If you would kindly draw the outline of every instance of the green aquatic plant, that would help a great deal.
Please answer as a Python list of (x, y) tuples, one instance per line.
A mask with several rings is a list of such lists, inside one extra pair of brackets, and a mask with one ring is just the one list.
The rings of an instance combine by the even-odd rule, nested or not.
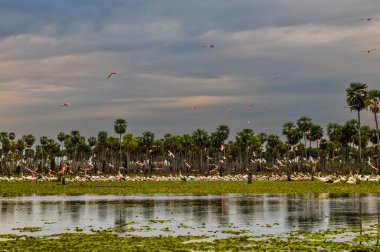
[(42, 230), (42, 228), (40, 227), (24, 227), (22, 228), (12, 228), (12, 230), (17, 230), (21, 232), (38, 232)]
[[(148, 237), (133, 235), (125, 235), (112, 228), (89, 233), (80, 232), (74, 233), (66, 233), (54, 235), (42, 236), (12, 235), (0, 235), (0, 248), (5, 251), (86, 251), (166, 251), (170, 248), (171, 251), (379, 251), (380, 247), (375, 245), (377, 226), (372, 226), (364, 229), (362, 235), (350, 228), (341, 228), (317, 231), (315, 232), (303, 230), (293, 231), (281, 234), (272, 235), (268, 234), (264, 235), (250, 235), (249, 231), (243, 230), (238, 231), (228, 230), (223, 231), (224, 234), (231, 235), (226, 238), (218, 238), (203, 235), (199, 236), (188, 235), (184, 236), (161, 235)], [(344, 239), (335, 239), (339, 236), (347, 235)]]

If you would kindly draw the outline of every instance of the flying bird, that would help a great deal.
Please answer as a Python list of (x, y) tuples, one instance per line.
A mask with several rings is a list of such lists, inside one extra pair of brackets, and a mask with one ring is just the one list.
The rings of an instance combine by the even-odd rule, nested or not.
[(71, 103), (69, 102), (65, 102), (59, 105), (65, 107), (70, 107), (71, 105)]
[(197, 106), (193, 106), (192, 111), (194, 111), (198, 109), (198, 107)]
[(274, 74), (272, 75), (272, 79), (279, 79), (280, 75)]
[(112, 72), (108, 74), (110, 75), (107, 76), (107, 79), (109, 79), (113, 76), (112, 75), (120, 74), (116, 72)]
[(372, 49), (363, 50), (360, 52), (365, 52), (369, 53), (378, 49), (374, 48)]
[(227, 113), (229, 113), (233, 111), (231, 110), (233, 109), (229, 108), (224, 111)]
[(202, 47), (211, 48), (216, 48), (216, 44), (204, 44), (206, 45), (202, 45)]
[(373, 18), (371, 17), (367, 18), (360, 18), (360, 20), (365, 21), (372, 21)]
[(246, 111), (251, 111), (253, 106), (254, 105), (250, 105), (246, 106)]

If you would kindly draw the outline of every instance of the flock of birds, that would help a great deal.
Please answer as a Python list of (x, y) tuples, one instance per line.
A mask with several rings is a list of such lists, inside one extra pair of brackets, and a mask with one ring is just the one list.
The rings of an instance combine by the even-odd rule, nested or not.
[[(176, 176), (171, 175), (165, 176), (159, 176), (155, 175), (149, 176), (128, 176), (120, 173), (117, 175), (104, 175), (100, 174), (92, 175), (75, 175), (65, 176), (65, 182), (82, 182), (99, 181), (108, 182), (131, 181), (247, 181), (248, 177), (248, 174), (227, 175), (223, 176), (215, 175), (200, 175), (196, 176), (194, 175), (184, 176), (180, 173)], [(326, 183), (330, 183), (334, 184), (339, 183), (358, 184), (362, 182), (380, 182), (380, 175), (371, 175), (361, 176), (357, 174), (343, 175), (332, 175), (322, 176), (320, 173), (315, 176), (313, 176), (308, 173), (294, 173), (291, 174), (291, 181), (306, 181), (317, 180)], [(0, 176), (0, 182), (36, 182), (53, 181), (60, 182), (59, 177), (55, 175), (23, 175), (19, 176)], [(272, 173), (270, 174), (252, 175), (252, 179), (258, 181), (289, 181), (288, 175), (284, 173), (278, 174)]]

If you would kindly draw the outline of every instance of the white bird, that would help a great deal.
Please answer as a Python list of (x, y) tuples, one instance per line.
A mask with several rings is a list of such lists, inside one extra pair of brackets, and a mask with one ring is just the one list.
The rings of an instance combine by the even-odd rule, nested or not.
[(277, 164), (281, 167), (284, 167), (286, 165), (284, 164), (280, 161), (281, 160), (276, 159)]
[(173, 158), (175, 158), (175, 156), (169, 149), (168, 152), (168, 156), (169, 156)]

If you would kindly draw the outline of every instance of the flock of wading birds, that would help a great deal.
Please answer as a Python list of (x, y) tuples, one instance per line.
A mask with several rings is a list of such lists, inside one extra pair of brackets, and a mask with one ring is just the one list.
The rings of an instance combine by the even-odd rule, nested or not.
[[(66, 182), (73, 181), (85, 182), (92, 181), (221, 181), (242, 181), (248, 179), (248, 174), (243, 174), (219, 176), (219, 167), (215, 164), (210, 164), (208, 172), (203, 175), (182, 175), (181, 172), (176, 176), (171, 175), (167, 176), (137, 176), (131, 177), (123, 174), (124, 167), (119, 167), (119, 171), (117, 175), (104, 175), (99, 172), (95, 174), (92, 173), (94, 167), (90, 159), (87, 163), (87, 168), (80, 168), (77, 174), (68, 173), (66, 165), (63, 165), (57, 175), (49, 169), (47, 174), (38, 174), (36, 169), (33, 170), (28, 168), (25, 171), (31, 175), (11, 176), (6, 176), (0, 177), (0, 182), (50, 181), (57, 181), (64, 176)], [(318, 162), (312, 159), (277, 160), (273, 165), (265, 167), (268, 171), (272, 171), (270, 175), (252, 175), (254, 180), (264, 180), (283, 181), (287, 180), (298, 181), (304, 181), (316, 179), (325, 183), (337, 183), (344, 182), (350, 184), (357, 184), (363, 181), (376, 182), (380, 183), (380, 175), (376, 175), (379, 169), (369, 159), (367, 163), (371, 168), (372, 174), (361, 176), (357, 174), (351, 174), (347, 176), (343, 175), (332, 175), (322, 176), (320, 172), (313, 176), (309, 173), (292, 173), (290, 177), (286, 172), (286, 163), (299, 163), (311, 169), (311, 173), (315, 174), (316, 163)], [(257, 158), (256, 152), (253, 152), (251, 163), (255, 164), (266, 165), (266, 160), (262, 158)], [(147, 160), (143, 162), (137, 161), (132, 161), (131, 165), (135, 165), (142, 167), (147, 165)], [(119, 72), (112, 71), (105, 77), (110, 80), (114, 75), (119, 75)], [(218, 44), (205, 44), (201, 47), (215, 49)], [(370, 53), (376, 51), (376, 48), (371, 48), (360, 51), (364, 53)], [(70, 107), (72, 103), (67, 101), (59, 105), (63, 107)], [(375, 18), (370, 17), (359, 19), (362, 21), (371, 22)], [(175, 158), (174, 154), (169, 149), (167, 152), (168, 157)], [(192, 167), (184, 160), (184, 165), (188, 171)], [(279, 79), (281, 75), (273, 74), (271, 79)], [(245, 107), (247, 111), (252, 111), (253, 105), (249, 105)], [(224, 156), (218, 163), (223, 164), (226, 158)], [(193, 106), (192, 111), (198, 110), (198, 106)], [(232, 112), (232, 108), (227, 108), (225, 112)], [(166, 166), (170, 166), (170, 162), (165, 160)], [(113, 169), (113, 165), (109, 163), (108, 167)], [(207, 156), (208, 162), (213, 159)], [(225, 146), (221, 145), (221, 150)], [(264, 128), (263, 131), (269, 130)]]

